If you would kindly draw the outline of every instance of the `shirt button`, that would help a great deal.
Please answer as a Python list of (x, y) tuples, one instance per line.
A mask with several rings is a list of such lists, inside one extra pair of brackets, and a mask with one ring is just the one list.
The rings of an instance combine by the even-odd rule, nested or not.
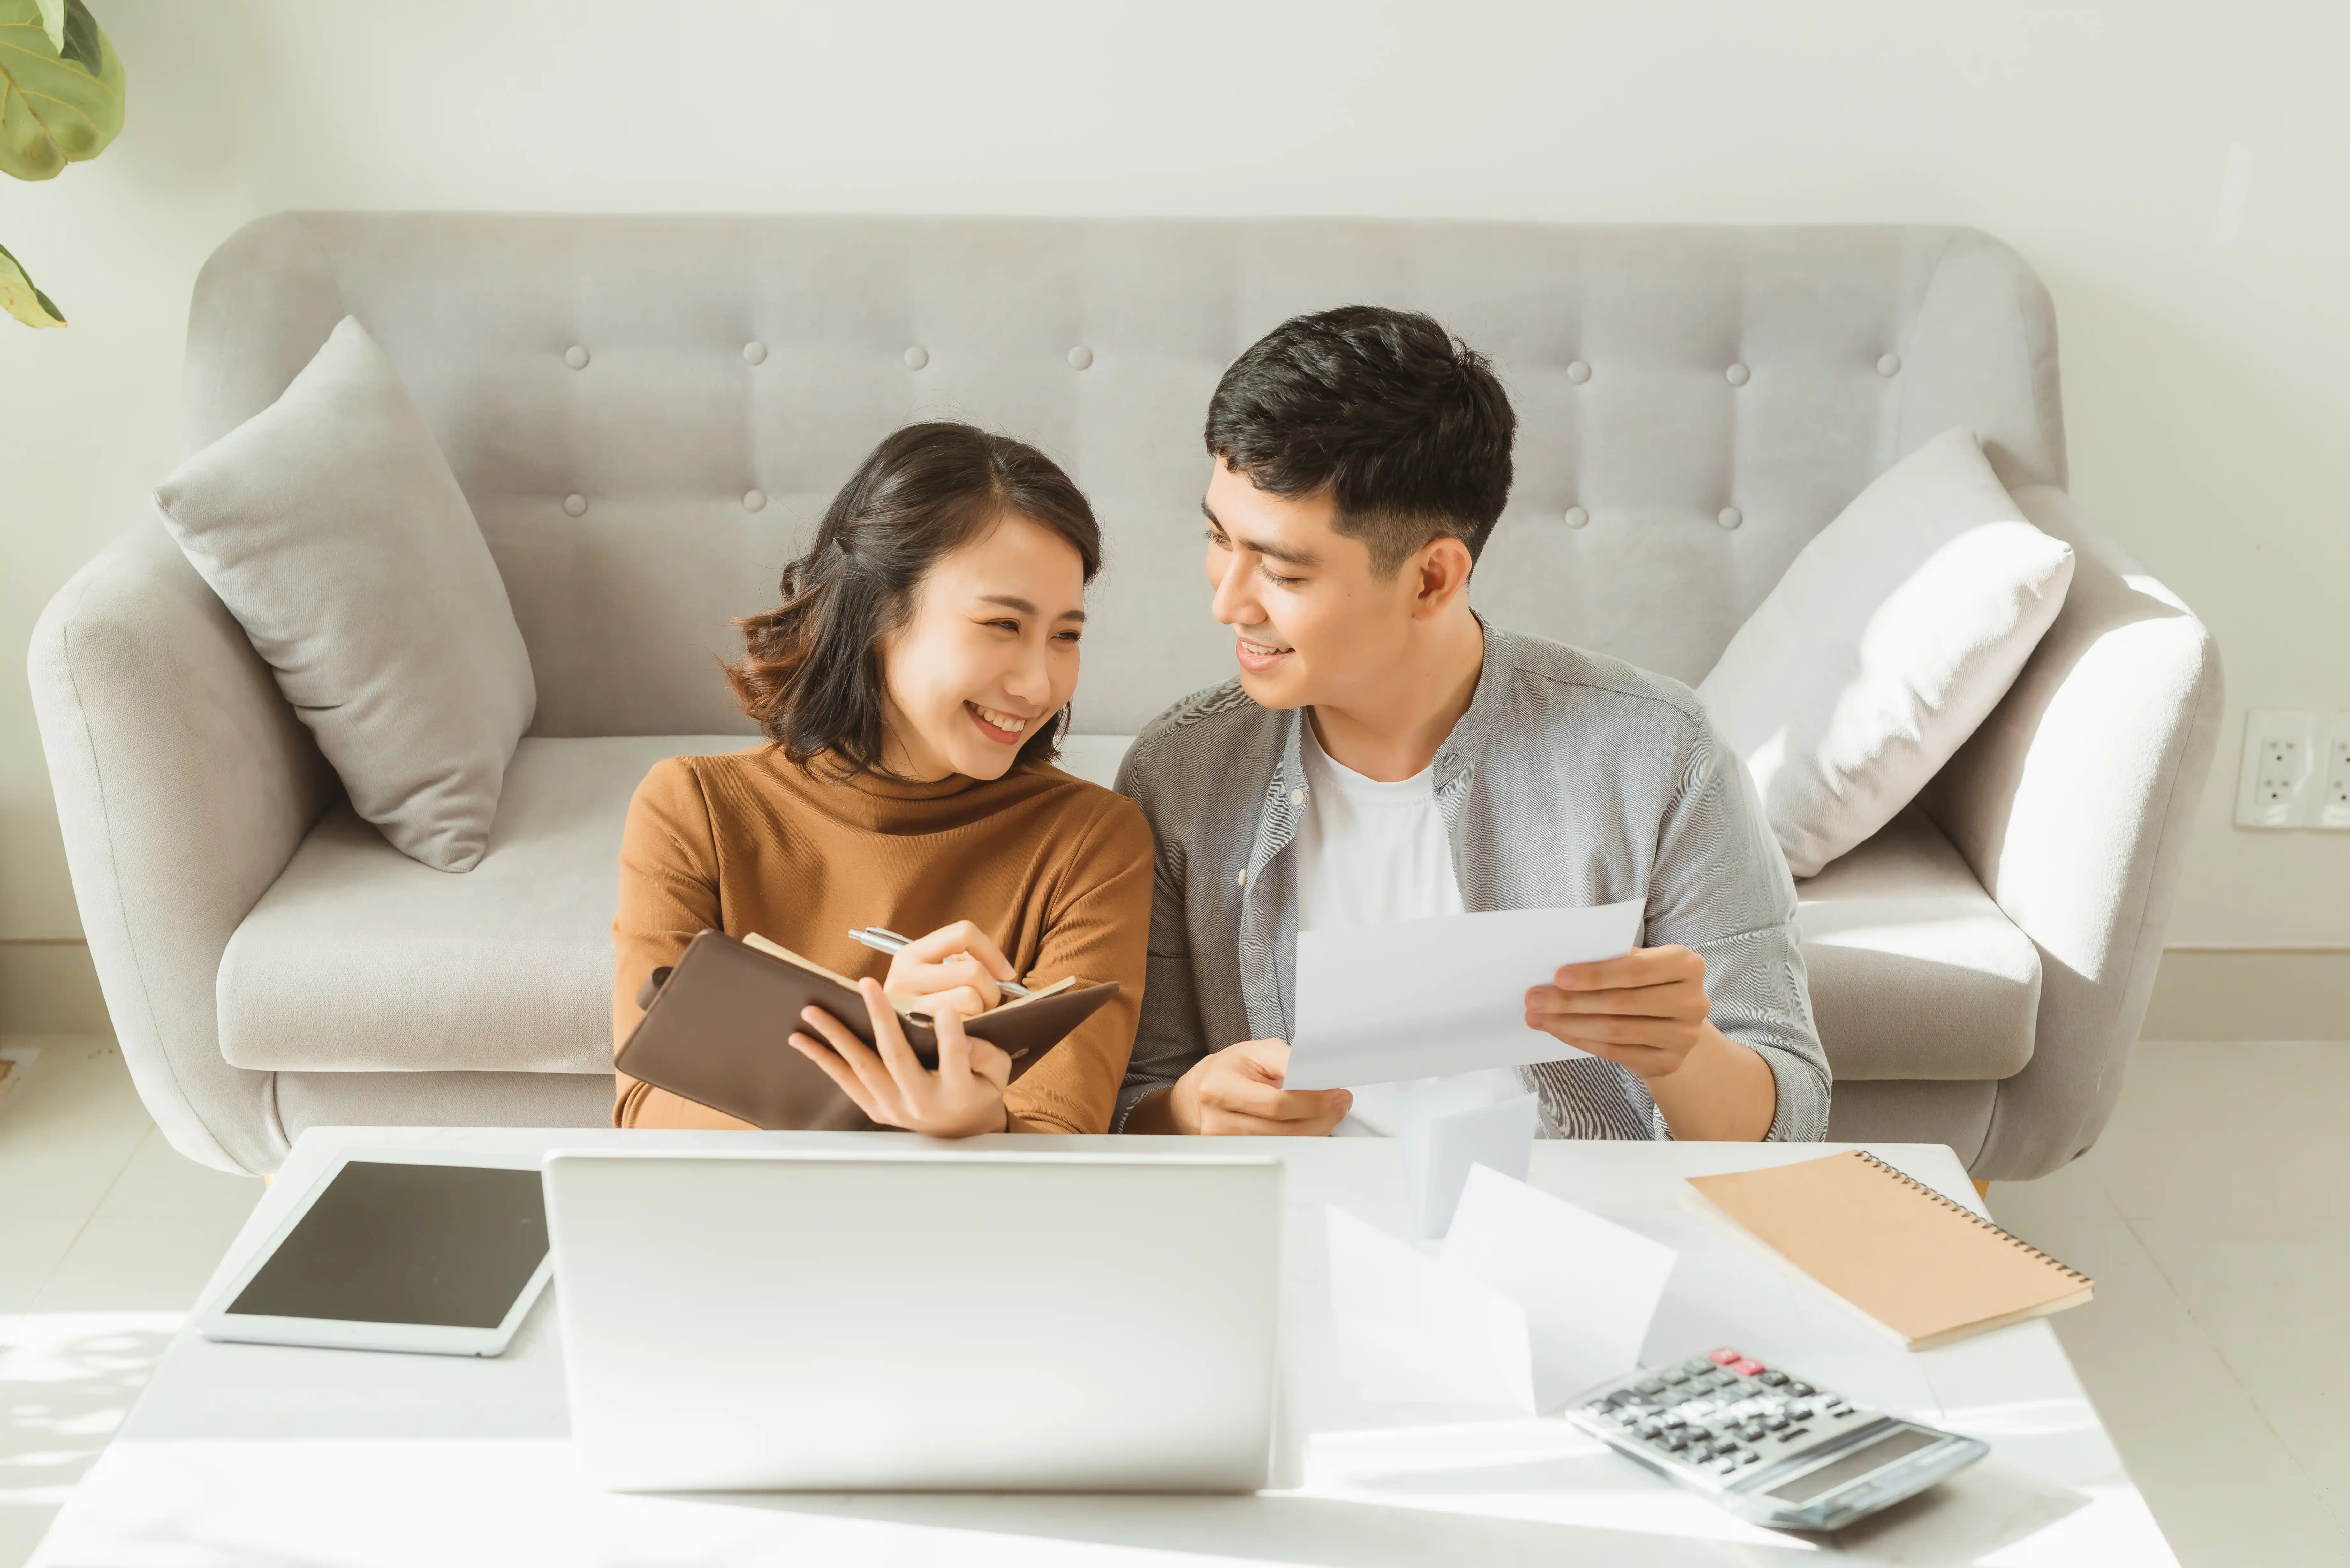
[(1294, 788), (1290, 794), (1290, 802), (1294, 806), (1302, 805), (1305, 799), (1305, 791), (1301, 788)]
[(1244, 867), (1237, 874), (1237, 885), (1244, 887), (1247, 880), (1247, 871)]

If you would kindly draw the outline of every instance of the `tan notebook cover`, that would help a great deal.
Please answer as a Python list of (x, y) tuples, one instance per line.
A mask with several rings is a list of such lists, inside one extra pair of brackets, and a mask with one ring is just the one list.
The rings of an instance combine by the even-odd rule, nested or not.
[(1807, 1274), (1919, 1349), (2087, 1303), (2093, 1282), (1988, 1220), (1865, 1152), (1853, 1151), (1787, 1166), (1688, 1179), (1691, 1187)]
[[(823, 1006), (869, 1046), (873, 1031), (862, 1000), (848, 979), (755, 935), (743, 941), (710, 929), (694, 937), (674, 967), (657, 970), (637, 998), (646, 1012), (616, 1054), (617, 1068), (629, 1075), (769, 1130), (864, 1130), (874, 1126), (821, 1070), (787, 1044), (806, 1005)], [(1117, 982), (1085, 984), (1067, 980), (1028, 998), (1006, 1002), (965, 1023), (967, 1034), (993, 1042), (1010, 1055), (1015, 1079), (1120, 990)], [(926, 1022), (899, 1013), (914, 1054), (930, 1067), (937, 1064), (935, 1034)]]

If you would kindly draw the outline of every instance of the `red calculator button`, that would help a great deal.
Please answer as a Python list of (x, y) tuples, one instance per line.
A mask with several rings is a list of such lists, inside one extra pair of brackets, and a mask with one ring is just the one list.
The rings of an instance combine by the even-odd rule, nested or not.
[(1763, 1364), (1751, 1359), (1741, 1359), (1730, 1365), (1730, 1369), (1742, 1376), (1752, 1377), (1764, 1370)]
[(1717, 1365), (1725, 1366), (1742, 1360), (1742, 1354), (1734, 1349), (1724, 1347), (1711, 1352), (1709, 1358)]

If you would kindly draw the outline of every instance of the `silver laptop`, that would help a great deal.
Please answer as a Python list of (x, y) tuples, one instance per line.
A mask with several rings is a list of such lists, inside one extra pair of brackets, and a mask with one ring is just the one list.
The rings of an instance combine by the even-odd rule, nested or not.
[(544, 1170), (574, 1438), (592, 1481), (617, 1490), (927, 1490), (1244, 1491), (1267, 1484), (1276, 1365), (1283, 1171), (1273, 1158), (950, 1152), (914, 1147), (902, 1152), (553, 1153)]

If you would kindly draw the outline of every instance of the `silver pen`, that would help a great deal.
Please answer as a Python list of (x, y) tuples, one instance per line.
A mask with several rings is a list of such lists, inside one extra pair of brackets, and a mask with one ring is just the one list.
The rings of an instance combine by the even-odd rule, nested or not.
[[(876, 950), (893, 955), (913, 940), (883, 928), (868, 927), (851, 929), (847, 934), (851, 940)], [(1029, 989), (1016, 981), (995, 981), (1003, 995), (1013, 998), (1025, 998), (1032, 994)]]

